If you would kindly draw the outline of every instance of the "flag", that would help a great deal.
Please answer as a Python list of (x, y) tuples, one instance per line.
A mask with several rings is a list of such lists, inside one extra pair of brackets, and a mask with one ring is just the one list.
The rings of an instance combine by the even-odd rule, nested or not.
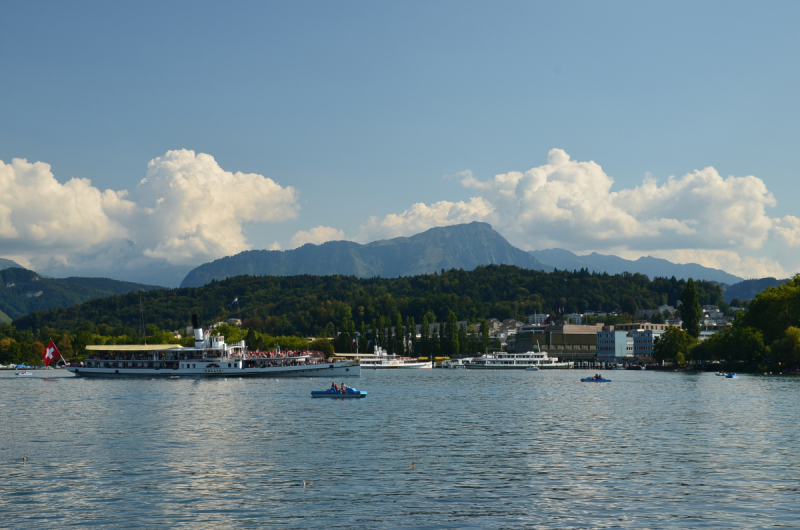
[(237, 304), (238, 306), (238, 296), (233, 300), (234, 301), (230, 303), (232, 304), (228, 304), (229, 306), (232, 305)]
[(49, 366), (49, 365), (56, 357), (61, 355), (59, 351), (54, 343), (52, 339), (45, 350), (43, 355), (43, 359), (45, 366)]

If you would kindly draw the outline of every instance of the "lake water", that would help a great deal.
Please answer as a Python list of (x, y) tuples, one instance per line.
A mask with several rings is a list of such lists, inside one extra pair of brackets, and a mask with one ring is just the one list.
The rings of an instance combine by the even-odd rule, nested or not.
[(459, 528), (753, 528), (800, 525), (800, 377), (743, 376), (732, 380), (706, 374), (616, 371), (603, 373), (615, 381), (609, 385), (578, 382), (593, 371), (497, 372), (451, 370), (408, 370), (404, 371), (368, 371), (346, 382), (370, 394), (363, 400), (310, 399), (310, 390), (329, 387), (328, 379), (83, 379), (61, 371), (38, 372), (28, 379), (0, 371), (0, 527), (51, 528), (98, 526), (106, 528), (190, 527), (374, 528), (379, 527)]

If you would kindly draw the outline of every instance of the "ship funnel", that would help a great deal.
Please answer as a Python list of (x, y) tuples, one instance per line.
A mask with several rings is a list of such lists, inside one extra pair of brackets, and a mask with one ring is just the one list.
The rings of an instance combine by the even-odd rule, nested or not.
[(196, 341), (196, 347), (202, 347), (204, 342), (203, 332), (201, 327), (200, 327), (198, 315), (193, 313), (192, 317), (192, 321), (194, 333), (195, 343)]

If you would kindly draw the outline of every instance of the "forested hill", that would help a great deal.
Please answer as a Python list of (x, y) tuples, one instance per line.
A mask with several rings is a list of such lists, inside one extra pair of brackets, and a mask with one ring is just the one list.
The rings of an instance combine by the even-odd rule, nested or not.
[(58, 307), (73, 306), (93, 298), (107, 297), (111, 295), (160, 289), (161, 287), (145, 285), (102, 278), (84, 278), (78, 277), (53, 279), (40, 277), (36, 272), (21, 268), (11, 268), (0, 271), (0, 311), (13, 319), (37, 310), (46, 310)]
[(361, 277), (396, 277), (430, 273), (443, 269), (458, 269), (471, 270), (480, 265), (505, 264), (540, 270), (553, 270), (552, 266), (544, 265), (532, 255), (513, 246), (487, 223), (473, 223), (433, 228), (413, 236), (377, 241), (364, 245), (348, 241), (332, 241), (319, 245), (307, 244), (294, 250), (282, 251), (258, 250), (244, 252), (204, 264), (192, 270), (182, 282), (181, 287), (197, 287), (207, 284), (213, 279), (219, 280), (244, 274), (282, 276), (305, 274), (322, 275), (340, 274)]
[[(649, 280), (647, 276), (636, 274), (615, 275), (559, 271), (551, 273), (504, 265), (479, 266), (471, 271), (460, 270), (398, 278), (358, 278), (354, 276), (281, 276), (259, 277), (242, 276), (213, 282), (204, 287), (154, 291), (91, 300), (75, 307), (38, 312), (16, 319), (13, 324), (20, 329), (99, 330), (107, 334), (114, 328), (119, 335), (136, 328), (139, 322), (141, 298), (147, 323), (166, 330), (182, 329), (190, 323), (191, 313), (198, 313), (205, 325), (239, 315), (247, 327), (275, 335), (323, 336), (339, 326), (345, 317), (358, 323), (369, 323), (382, 316), (395, 320), (398, 313), (421, 322), (423, 315), (429, 314), (429, 320), (444, 319), (451, 309), (459, 320), (474, 321), (488, 317), (521, 319), (535, 311), (551, 313), (559, 309), (566, 313), (590, 310), (653, 308), (663, 304), (675, 305), (685, 285), (684, 280), (668, 279)], [(697, 284), (701, 303), (722, 303), (722, 293), (718, 285), (700, 280)], [(237, 298), (238, 304), (229, 305)]]

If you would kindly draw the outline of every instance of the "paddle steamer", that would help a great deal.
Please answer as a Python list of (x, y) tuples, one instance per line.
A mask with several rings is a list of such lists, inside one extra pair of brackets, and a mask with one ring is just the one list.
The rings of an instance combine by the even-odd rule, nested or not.
[(138, 376), (155, 377), (264, 377), (283, 376), (306, 377), (327, 377), (334, 378), (360, 375), (360, 366), (358, 360), (337, 361), (330, 362), (316, 359), (307, 354), (247, 353), (244, 341), (233, 344), (226, 344), (223, 336), (209, 334), (200, 327), (197, 315), (193, 315), (195, 346), (190, 348), (172, 344), (162, 345), (131, 345), (87, 346), (84, 366), (67, 366), (68, 370), (77, 376), (98, 377)]

